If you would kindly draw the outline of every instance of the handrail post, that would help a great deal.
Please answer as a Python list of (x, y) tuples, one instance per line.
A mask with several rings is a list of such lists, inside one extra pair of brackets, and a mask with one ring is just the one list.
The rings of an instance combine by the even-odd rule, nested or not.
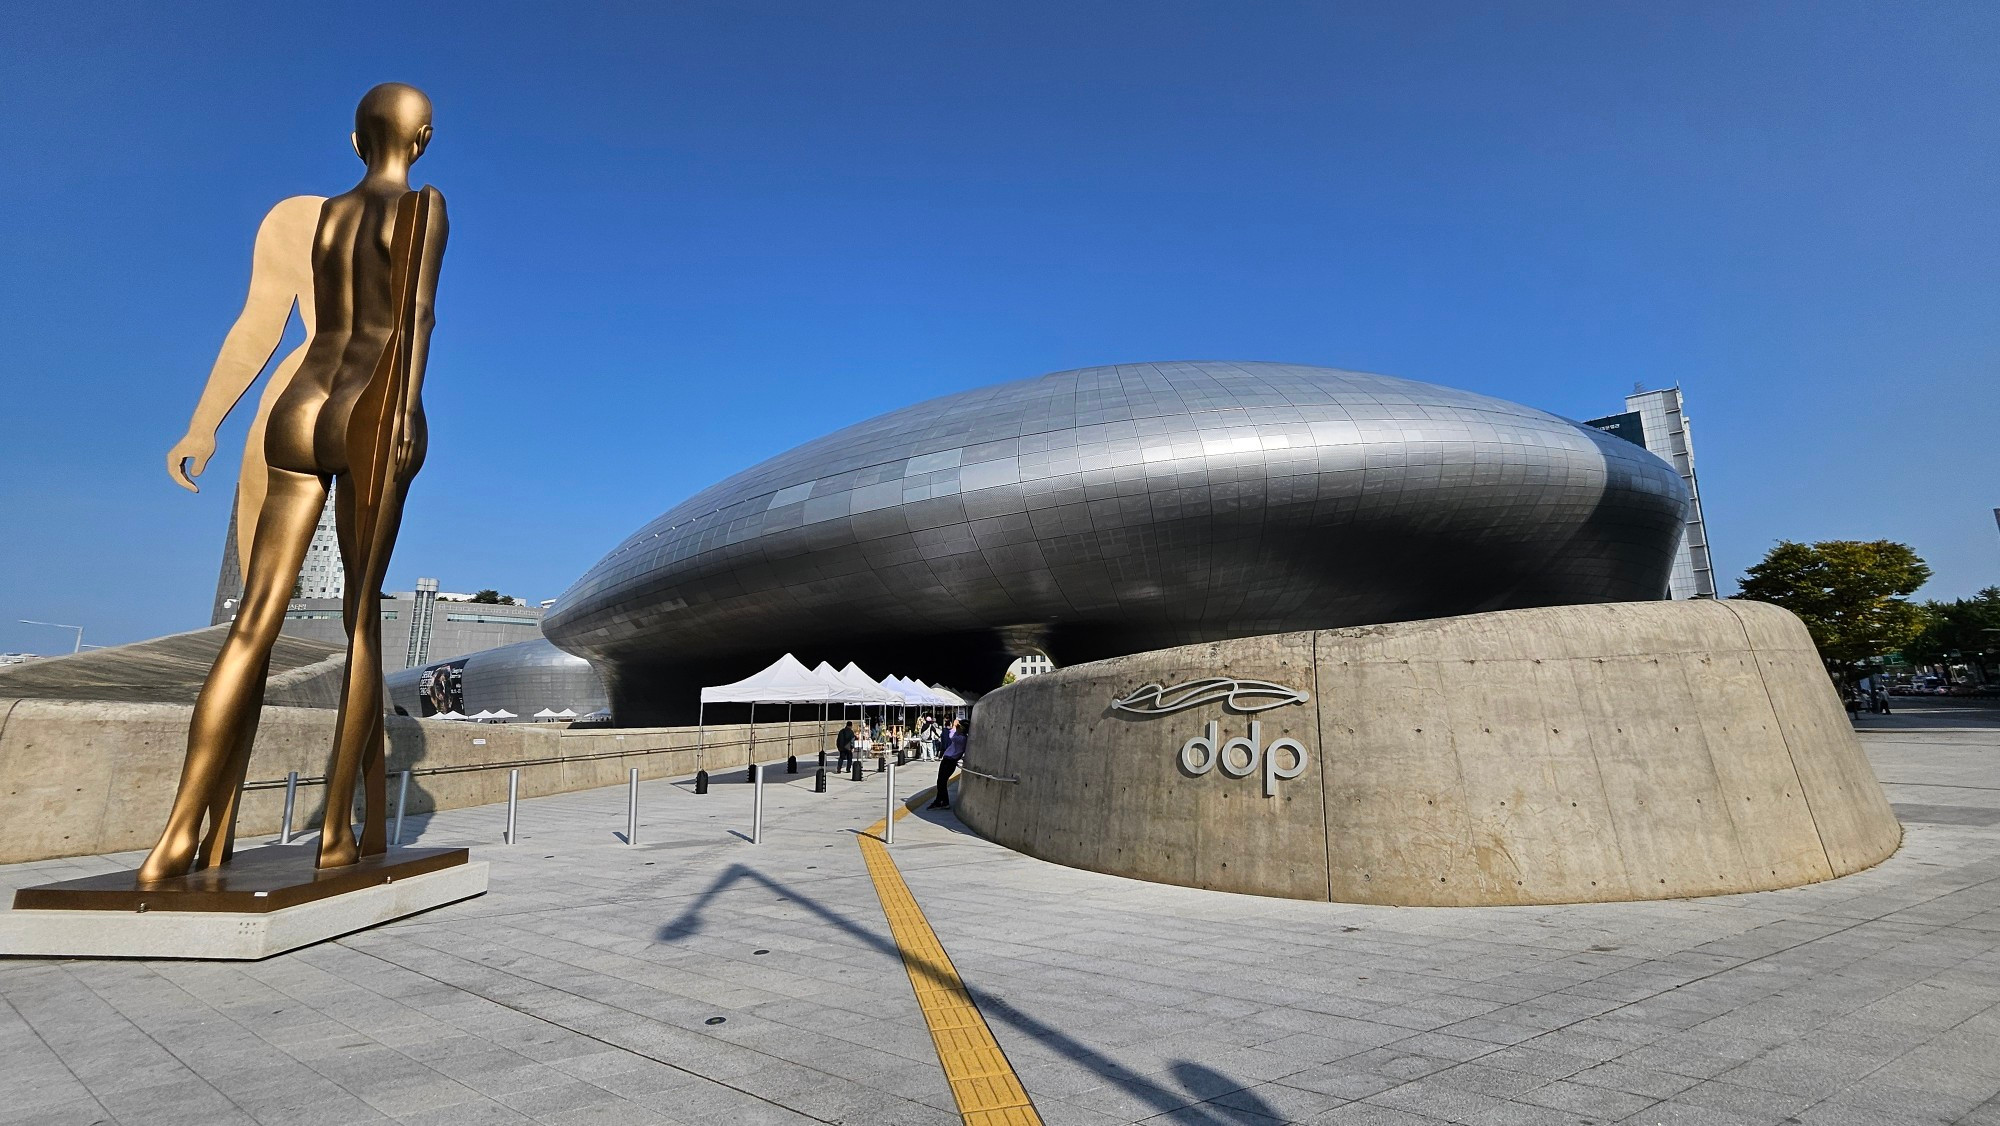
[(763, 831), (764, 783), (762, 765), (753, 763), (751, 767), (754, 785), (753, 796), (753, 821), (752, 844), (761, 844)]
[(298, 771), (289, 771), (286, 782), (280, 842), (281, 846), (292, 844), (296, 796), (299, 776)]
[(390, 845), (397, 847), (401, 846), (408, 791), (412, 773), (407, 767), (400, 774), (396, 811)]
[(629, 769), (628, 784), (628, 800), (626, 842), (628, 846), (636, 845), (639, 811), (638, 789), (639, 779), (639, 771), (636, 766)]
[(509, 770), (508, 795), (504, 840), (508, 845), (516, 844), (516, 838), (519, 768)]

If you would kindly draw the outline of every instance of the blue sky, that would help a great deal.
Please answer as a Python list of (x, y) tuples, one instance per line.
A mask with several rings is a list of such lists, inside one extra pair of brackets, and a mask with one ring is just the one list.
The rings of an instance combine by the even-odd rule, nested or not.
[(1377, 371), (1481, 391), (1580, 418), (1615, 412), (1635, 382), (1686, 389), (1719, 574), (1730, 583), (1776, 539), (1891, 538), (1910, 542), (1937, 570), (1927, 594), (1951, 598), (2000, 581), (1993, 443), (2000, 351), (2000, 8), (1992, 5), (1008, 3), (328, 6), (24, 6), (0, 41), (6, 156), (0, 174), (0, 649), (62, 650), (69, 636), (14, 619), (74, 622), (103, 644), (205, 625), (244, 424), (233, 417), (198, 498), (169, 485), (163, 467), (242, 297), (254, 224), (279, 197), (346, 190), (361, 171), (346, 143), (355, 98), (382, 79), (419, 84), (437, 103), (436, 141), (416, 171), (449, 197), (453, 227), (426, 394), (434, 435), (387, 585), (433, 574), (446, 586), (551, 598), (625, 533), (703, 485), (826, 430), (939, 393), (1088, 364), (1167, 359), (1270, 359)]

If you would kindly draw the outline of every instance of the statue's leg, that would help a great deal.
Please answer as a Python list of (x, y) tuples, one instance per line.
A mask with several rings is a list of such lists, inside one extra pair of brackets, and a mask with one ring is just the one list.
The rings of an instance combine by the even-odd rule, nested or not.
[[(400, 486), (388, 488), (375, 515), (379, 539), (373, 552), (354, 535), (356, 500), (348, 478), (342, 476), (335, 502), (350, 599), (345, 603), (350, 646), (333, 762), (328, 784), (328, 816), (322, 838), (319, 866), (323, 868), (352, 864), (362, 855), (386, 851), (383, 684), (379, 603), (374, 596), (379, 592), (400, 522), (403, 500)], [(359, 842), (354, 838), (351, 819), (355, 783), (366, 780), (363, 835)]]
[[(273, 468), (268, 471), (266, 500), (259, 517), (253, 555), (245, 565), (245, 590), (235, 620), (195, 704), (180, 783), (162, 837), (138, 871), (142, 882), (186, 874), (196, 858), (204, 816), (235, 810), (233, 795), (225, 792), (240, 785), (239, 751), (247, 768), (247, 750), (254, 735), (263, 696), (263, 674), (325, 498), (325, 485), (318, 476)], [(226, 825), (217, 840), (229, 835)]]
[[(198, 852), (197, 868), (219, 867), (227, 863), (233, 854), (234, 836), (242, 789), (255, 741), (258, 724), (245, 725), (231, 754), (231, 760), (219, 789), (219, 803), (208, 810), (207, 830)], [(260, 715), (269, 673), (269, 651), (252, 677), (255, 698), (246, 707), (251, 714)]]

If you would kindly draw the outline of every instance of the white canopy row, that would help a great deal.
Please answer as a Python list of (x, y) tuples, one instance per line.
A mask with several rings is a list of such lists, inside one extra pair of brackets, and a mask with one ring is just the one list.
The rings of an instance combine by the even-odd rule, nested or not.
[(877, 683), (852, 662), (837, 671), (826, 661), (809, 670), (789, 652), (765, 669), (735, 683), (702, 688), (699, 701), (704, 705), (708, 703), (886, 705), (932, 707), (965, 707), (967, 701), (951, 692), (892, 675)]

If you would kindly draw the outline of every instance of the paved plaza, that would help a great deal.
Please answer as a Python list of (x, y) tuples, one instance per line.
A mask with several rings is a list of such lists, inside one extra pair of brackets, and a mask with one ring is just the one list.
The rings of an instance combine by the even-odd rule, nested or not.
[[(1702, 900), (1550, 907), (1404, 909), (1276, 900), (1153, 885), (1042, 863), (985, 843), (944, 813), (920, 813), (898, 822), (892, 857), (1045, 1123), (1653, 1124), (2000, 1124), (2000, 709), (1922, 700), (1856, 725), (1908, 833), (1901, 852), (1875, 869), (1812, 887)], [(771, 787), (762, 845), (749, 844), (750, 797), (738, 774), (697, 797), (686, 783), (645, 783), (640, 843), (625, 845), (622, 788), (523, 802), (520, 844), (501, 845), (501, 807), (446, 812), (419, 824), (421, 845), (471, 845), (493, 865), (489, 895), (256, 964), (0, 960), (0, 1122), (21, 1124), (646, 1123), (952, 1123), (961, 1117), (856, 835), (883, 816), (883, 779), (833, 780), (823, 796), (801, 775)], [(0, 868), (4, 889), (136, 864), (137, 853)], [(927, 771), (904, 770), (902, 791), (921, 791)]]

